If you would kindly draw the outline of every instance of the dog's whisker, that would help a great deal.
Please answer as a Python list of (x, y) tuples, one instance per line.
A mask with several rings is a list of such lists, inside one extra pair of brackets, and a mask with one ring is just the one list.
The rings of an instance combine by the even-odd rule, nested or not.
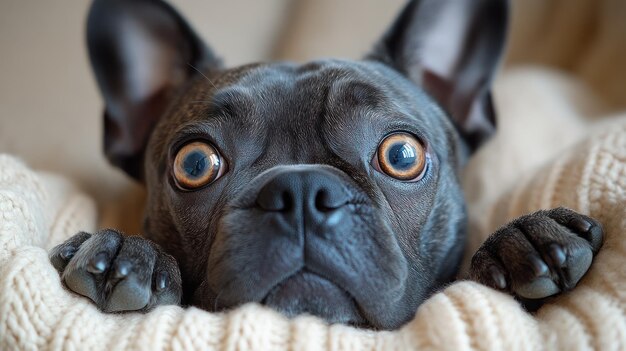
[(211, 80), (200, 70), (190, 63), (187, 63), (187, 64), (202, 76), (209, 82), (214, 89), (218, 89), (217, 88)]
[(218, 302), (219, 298), (223, 291), (223, 289), (221, 289), (216, 296), (214, 302), (213, 311), (217, 311), (218, 307)]

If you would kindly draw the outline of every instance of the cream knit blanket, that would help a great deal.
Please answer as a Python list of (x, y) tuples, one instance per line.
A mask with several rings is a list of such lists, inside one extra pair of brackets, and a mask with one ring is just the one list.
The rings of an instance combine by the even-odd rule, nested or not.
[(65, 290), (49, 261), (46, 250), (79, 230), (95, 230), (96, 210), (94, 203), (65, 180), (48, 174), (33, 172), (14, 158), (0, 155), (0, 350), (132, 349), (159, 350), (205, 349), (212, 350), (421, 350), (430, 349), (453, 350), (499, 349), (506, 350), (626, 350), (626, 177), (626, 119), (613, 123), (610, 130), (591, 138), (561, 157), (510, 194), (502, 198), (489, 215), (489, 224), (493, 229), (510, 218), (538, 209), (564, 205), (599, 219), (605, 227), (606, 241), (588, 273), (573, 292), (555, 299), (544, 307), (534, 316), (527, 313), (509, 296), (472, 282), (456, 282), (423, 303), (412, 321), (396, 332), (372, 332), (339, 325), (328, 326), (316, 318), (304, 316), (289, 320), (266, 308), (252, 304), (219, 315), (197, 309), (163, 306), (147, 314), (102, 314), (89, 301)]

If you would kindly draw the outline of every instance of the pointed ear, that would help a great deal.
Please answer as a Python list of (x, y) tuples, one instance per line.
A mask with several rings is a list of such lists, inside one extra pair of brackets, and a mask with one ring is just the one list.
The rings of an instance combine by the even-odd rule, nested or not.
[(183, 83), (201, 70), (207, 73), (220, 68), (220, 62), (206, 46), (201, 42), (188, 24), (172, 7), (159, 0), (95, 0), (90, 10), (87, 25), (87, 40), (90, 60), (101, 93), (105, 101), (104, 126), (105, 132), (104, 139), (105, 153), (112, 164), (121, 168), (136, 179), (142, 179), (144, 149), (153, 128), (168, 106), (170, 100)]
[(495, 131), (495, 118), (490, 95), (490, 86), (504, 49), (508, 18), (508, 1), (501, 0), (412, 0), (404, 9), (390, 29), (367, 58), (377, 60), (389, 65), (405, 75), (428, 92), (448, 112), (456, 126), (471, 148), (475, 149)]

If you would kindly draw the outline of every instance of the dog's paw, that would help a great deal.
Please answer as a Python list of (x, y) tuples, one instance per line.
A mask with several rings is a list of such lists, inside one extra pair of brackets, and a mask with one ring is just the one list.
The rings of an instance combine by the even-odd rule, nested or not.
[(603, 231), (601, 225), (593, 219), (564, 208), (540, 211), (519, 218), (501, 228), (489, 237), (473, 257), (470, 268), (470, 278), (493, 288), (509, 292), (519, 297), (522, 301), (531, 303), (538, 302), (547, 297), (572, 289), (589, 269), (594, 256), (601, 247), (603, 240)]
[(124, 236), (115, 230), (103, 230), (92, 235), (84, 232), (79, 233), (52, 249), (49, 256), (54, 267), (58, 270), (65, 285), (74, 292), (89, 298), (102, 310), (106, 312), (137, 311), (146, 311), (158, 305), (179, 304), (182, 296), (181, 278), (178, 266), (174, 258), (161, 250), (157, 245), (146, 239), (135, 236)]

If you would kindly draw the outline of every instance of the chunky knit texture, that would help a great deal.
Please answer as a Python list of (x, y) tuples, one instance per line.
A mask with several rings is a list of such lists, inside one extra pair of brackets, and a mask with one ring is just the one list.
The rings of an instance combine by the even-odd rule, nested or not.
[(509, 296), (472, 282), (457, 282), (430, 298), (421, 306), (413, 320), (396, 332), (374, 332), (338, 325), (328, 326), (316, 318), (304, 316), (289, 320), (266, 308), (251, 303), (229, 313), (215, 314), (197, 309), (172, 306), (159, 307), (150, 313), (102, 314), (87, 300), (63, 289), (57, 273), (48, 261), (47, 249), (79, 230), (93, 230), (96, 225), (96, 209), (94, 203), (61, 178), (31, 171), (19, 161), (9, 156), (0, 156), (0, 350), (63, 350), (80, 349), (115, 350), (119, 349), (174, 350), (204, 349), (213, 350), (426, 350), (480, 350), (493, 349), (516, 350), (626, 350), (626, 208), (626, 120), (614, 124), (610, 130), (596, 136), (574, 148), (500, 200), (487, 216), (486, 226), (491, 230), (512, 218), (535, 210), (563, 205), (598, 218), (605, 228), (607, 239), (590, 270), (573, 292), (554, 299), (533, 316), (527, 313)]

